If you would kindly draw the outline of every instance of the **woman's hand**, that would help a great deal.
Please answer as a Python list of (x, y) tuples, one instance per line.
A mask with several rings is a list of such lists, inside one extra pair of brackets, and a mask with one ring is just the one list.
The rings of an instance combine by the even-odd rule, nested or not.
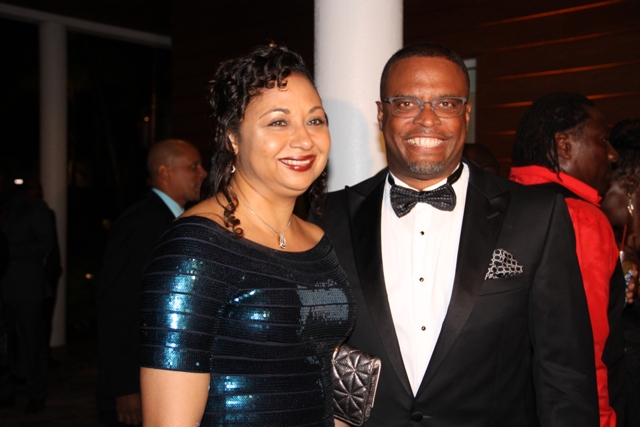
[(118, 422), (128, 425), (142, 425), (141, 397), (140, 393), (132, 393), (132, 394), (116, 397), (116, 411)]
[(637, 254), (631, 249), (627, 250), (626, 249), (620, 252), (620, 258), (626, 284), (626, 288), (625, 295), (627, 304), (632, 304), (634, 300), (638, 295), (638, 289), (639, 271), (638, 267), (640, 264)]

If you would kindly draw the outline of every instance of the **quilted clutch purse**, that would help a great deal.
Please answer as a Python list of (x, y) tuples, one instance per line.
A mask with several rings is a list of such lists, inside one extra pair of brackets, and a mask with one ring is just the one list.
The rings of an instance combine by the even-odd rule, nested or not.
[(360, 350), (343, 343), (334, 350), (333, 361), (333, 374), (334, 392), (333, 397), (334, 417), (354, 426), (362, 426), (369, 416), (374, 403), (381, 366), (380, 359)]

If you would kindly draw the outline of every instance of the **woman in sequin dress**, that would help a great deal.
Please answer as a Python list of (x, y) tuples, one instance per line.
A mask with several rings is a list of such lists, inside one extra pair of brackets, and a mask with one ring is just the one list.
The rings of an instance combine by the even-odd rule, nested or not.
[(321, 229), (292, 214), (297, 197), (309, 190), (311, 206), (316, 209), (324, 191), (330, 137), (323, 105), (300, 56), (281, 46), (259, 47), (246, 56), (222, 63), (210, 84), (209, 99), (214, 135), (209, 197), (183, 214), (161, 238), (144, 272), (142, 299), (141, 380), (144, 426), (333, 426), (331, 361), (334, 348), (347, 337), (355, 321), (355, 308), (343, 270), (339, 266), (330, 242)]
[(623, 426), (633, 427), (640, 426), (640, 298), (638, 282), (638, 269), (640, 265), (640, 236), (640, 120), (623, 120), (615, 125), (610, 134), (610, 142), (619, 154), (619, 160), (615, 165), (610, 187), (602, 203), (602, 208), (612, 225), (621, 251), (621, 257), (625, 278), (631, 281), (627, 296), (628, 302), (623, 313), (623, 323), (625, 343), (626, 387), (626, 407)]

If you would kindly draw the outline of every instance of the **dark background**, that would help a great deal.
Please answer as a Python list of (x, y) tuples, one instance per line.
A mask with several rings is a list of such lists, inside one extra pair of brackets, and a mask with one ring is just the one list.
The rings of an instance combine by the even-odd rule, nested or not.
[[(68, 302), (67, 326), (70, 333), (91, 333), (95, 325), (93, 297), (109, 225), (124, 208), (141, 198), (146, 190), (146, 153), (151, 140), (150, 114), (155, 101), (157, 118), (156, 139), (170, 136), (171, 51), (69, 32), (68, 36), (68, 121), (69, 160), (68, 179)], [(38, 25), (4, 19), (0, 19), (0, 50), (3, 58), (0, 75), (0, 166), (8, 179), (32, 175), (39, 168), (39, 86)]]

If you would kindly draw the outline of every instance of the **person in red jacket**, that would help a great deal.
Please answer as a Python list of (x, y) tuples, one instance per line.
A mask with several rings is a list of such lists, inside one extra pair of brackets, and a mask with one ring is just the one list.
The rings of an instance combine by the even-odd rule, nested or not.
[(610, 223), (600, 208), (599, 204), (608, 187), (611, 175), (612, 164), (618, 159), (618, 154), (608, 140), (609, 130), (604, 116), (588, 98), (575, 93), (560, 92), (547, 95), (536, 101), (525, 114), (518, 127), (512, 157), (513, 166), (510, 175), (511, 180), (527, 185), (535, 185), (561, 194), (565, 197), (576, 235), (576, 248), (586, 294), (593, 334), (601, 427), (623, 426), (624, 401), (622, 390), (624, 379), (624, 349), (621, 319), (624, 306), (624, 280), (619, 260), (619, 252)]

